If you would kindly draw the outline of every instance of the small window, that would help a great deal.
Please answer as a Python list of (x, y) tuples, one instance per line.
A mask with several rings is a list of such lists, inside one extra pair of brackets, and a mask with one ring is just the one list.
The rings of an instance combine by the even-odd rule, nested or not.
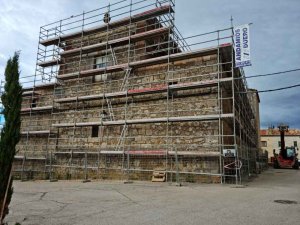
[(64, 93), (64, 89), (61, 87), (56, 87), (54, 90), (54, 95), (57, 97), (62, 97)]
[[(104, 67), (113, 65), (112, 60), (112, 59), (111, 55), (103, 55), (105, 56), (101, 56), (95, 57), (94, 68), (95, 69), (100, 68), (104, 68)], [(108, 75), (106, 74), (99, 74), (101, 75), (97, 75), (93, 76), (92, 82), (95, 83), (95, 82), (106, 81), (108, 77)]]
[(112, 65), (112, 59), (111, 55), (103, 55), (105, 56), (101, 56), (95, 57), (95, 65), (94, 67), (95, 69), (100, 68), (104, 68), (104, 67)]
[(100, 118), (101, 116), (102, 120), (106, 120), (108, 117), (108, 115), (106, 111), (104, 110), (100, 113)]
[(106, 61), (106, 56), (102, 56), (95, 58), (95, 68), (101, 68), (106, 67), (107, 59)]
[(294, 141), (294, 147), (299, 147), (297, 145), (297, 141)]
[(176, 81), (172, 82), (169, 82), (168, 85), (175, 85), (179, 83)]
[(92, 137), (99, 137), (99, 126), (92, 126)]
[(261, 141), (261, 146), (263, 147), (267, 147), (267, 141)]
[(278, 147), (281, 147), (281, 141), (278, 141)]
[(37, 106), (37, 102), (36, 99), (32, 99), (31, 108), (35, 108)]
[[(170, 98), (173, 94), (174, 97), (177, 96), (178, 92), (176, 91), (174, 91), (170, 90), (169, 92), (169, 96)], [(172, 81), (174, 82), (168, 82), (169, 87), (171, 85), (175, 85), (179, 83), (176, 81)]]
[(112, 119), (113, 115), (109, 113), (104, 110), (100, 113), (100, 119), (101, 117), (102, 121), (108, 121), (113, 119), (113, 117)]
[(108, 77), (108, 75), (106, 74), (99, 74), (101, 75), (97, 75), (93, 76), (92, 81), (93, 83), (102, 81), (106, 81)]

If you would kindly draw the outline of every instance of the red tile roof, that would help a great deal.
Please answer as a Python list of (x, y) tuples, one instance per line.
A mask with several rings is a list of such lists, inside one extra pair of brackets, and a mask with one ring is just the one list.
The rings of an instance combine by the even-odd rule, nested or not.
[[(277, 129), (262, 129), (264, 130), (260, 130), (260, 135), (263, 136), (279, 136), (280, 134), (279, 130)], [(300, 130), (298, 129), (289, 129), (288, 132), (285, 133), (285, 135), (290, 136), (297, 136), (299, 135), (300, 137)]]

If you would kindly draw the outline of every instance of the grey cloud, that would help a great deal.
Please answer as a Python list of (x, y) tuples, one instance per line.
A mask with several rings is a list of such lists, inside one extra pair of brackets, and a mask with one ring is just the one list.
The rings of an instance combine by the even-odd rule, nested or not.
[[(202, 33), (230, 26), (230, 15), (234, 16), (234, 25), (252, 22), (251, 31), (251, 41), (253, 66), (245, 68), (246, 74), (251, 75), (268, 73), (298, 68), (300, 59), (299, 43), (300, 29), (300, 0), (294, 0), (277, 1), (271, 0), (221, 0), (208, 0), (204, 1), (194, 0), (176, 0), (176, 25), (184, 36)], [(21, 61), (22, 59), (21, 69), (24, 74), (34, 74), (39, 27), (45, 24), (80, 13), (107, 5), (108, 1), (91, 0), (87, 1), (75, 0), (42, 0), (38, 1), (32, 0), (23, 1), (15, 0), (2, 0), (0, 11), (0, 44), (0, 74), (3, 74), (6, 61), (2, 56), (8, 58), (15, 50), (22, 49)], [(263, 127), (271, 123), (276, 123), (286, 120), (291, 126), (300, 128), (300, 108), (299, 104), (300, 94), (300, 87), (288, 90), (261, 94), (261, 122)], [(298, 72), (272, 77), (252, 79), (247, 80), (250, 86), (259, 90), (271, 89), (300, 83), (300, 77)]]

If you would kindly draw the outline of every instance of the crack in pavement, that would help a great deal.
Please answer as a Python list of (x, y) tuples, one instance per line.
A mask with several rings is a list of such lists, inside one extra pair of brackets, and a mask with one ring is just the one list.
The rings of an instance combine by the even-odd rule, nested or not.
[(49, 192), (42, 192), (42, 194), (39, 199), (39, 200), (43, 200), (43, 197)]
[(137, 204), (138, 206), (139, 204), (139, 203), (135, 201), (128, 196), (123, 193), (120, 191), (116, 189), (112, 189), (127, 199), (133, 203)]

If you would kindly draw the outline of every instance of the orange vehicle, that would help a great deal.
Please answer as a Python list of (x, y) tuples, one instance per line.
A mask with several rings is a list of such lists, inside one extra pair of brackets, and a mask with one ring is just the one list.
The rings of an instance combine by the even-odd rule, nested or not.
[(276, 155), (275, 150), (273, 151), (274, 157), (273, 165), (275, 169), (282, 168), (288, 168), (299, 169), (299, 162), (297, 156), (298, 156), (297, 149), (294, 147), (286, 147), (285, 144), (285, 132), (288, 131), (288, 126), (283, 124), (278, 126), (280, 133), (281, 143), (281, 147), (278, 155), (277, 153)]

